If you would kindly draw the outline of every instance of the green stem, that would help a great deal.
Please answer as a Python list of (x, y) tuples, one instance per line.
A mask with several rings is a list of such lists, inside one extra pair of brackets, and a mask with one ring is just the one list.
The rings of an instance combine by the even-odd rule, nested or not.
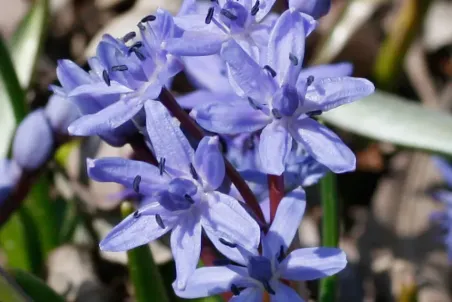
[(374, 67), (374, 75), (377, 86), (382, 89), (389, 90), (394, 89), (398, 79), (403, 69), (403, 65), (406, 54), (415, 37), (418, 35), (423, 24), (423, 21), (429, 6), (432, 0), (404, 0), (386, 39), (380, 48)]
[[(127, 253), (128, 257), (128, 263), (131, 280), (135, 291), (135, 300), (138, 302), (145, 302), (152, 301), (169, 302), (166, 292), (160, 273), (156, 264), (155, 263), (148, 245), (144, 245), (128, 251)], [(123, 218), (124, 218), (133, 213), (134, 210), (132, 205), (125, 201), (121, 206), (121, 211)]]
[[(322, 217), (322, 246), (329, 247), (337, 247), (339, 242), (339, 223), (338, 202), (336, 188), (336, 175), (330, 172), (320, 181), (321, 195), (323, 216)], [(324, 302), (332, 302), (336, 300), (337, 292), (337, 276), (331, 276), (320, 280), (320, 286), (319, 301)]]

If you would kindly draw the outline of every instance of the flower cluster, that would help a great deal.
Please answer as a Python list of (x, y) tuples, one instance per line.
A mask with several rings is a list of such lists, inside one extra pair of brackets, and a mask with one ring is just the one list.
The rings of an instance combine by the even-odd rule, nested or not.
[[(303, 187), (316, 183), (327, 171), (340, 173), (355, 170), (355, 156), (336, 134), (317, 120), (322, 113), (371, 94), (375, 87), (365, 79), (349, 77), (353, 69), (348, 63), (303, 68), (306, 37), (316, 28), (318, 18), (327, 13), (331, 1), (317, 0), (289, 0), (289, 9), (279, 15), (270, 12), (275, 0), (216, 0), (198, 3), (194, 0), (185, 0), (177, 17), (159, 8), (155, 14), (144, 17), (138, 24), (138, 29), (118, 39), (106, 34), (97, 47), (97, 55), (88, 61), (91, 70), (87, 72), (69, 60), (59, 61), (57, 72), (61, 87), (51, 87), (56, 97), (70, 101), (78, 107), (81, 116), (68, 126), (70, 135), (83, 136), (97, 135), (110, 144), (118, 147), (129, 142), (132, 136), (140, 135), (152, 158), (147, 162), (118, 158), (87, 159), (88, 175), (96, 181), (120, 183), (139, 197), (138, 209), (115, 227), (100, 244), (101, 250), (124, 251), (147, 243), (171, 232), (171, 248), (176, 264), (177, 278), (173, 285), (176, 295), (187, 298), (203, 297), (229, 291), (235, 294), (231, 301), (262, 301), (264, 296), (270, 296), (272, 301), (301, 301), (288, 281), (313, 280), (337, 273), (346, 266), (346, 256), (340, 249), (321, 247), (288, 251), (303, 216), (306, 203)], [(172, 83), (172, 78), (183, 69), (198, 91), (177, 97), (177, 103), (166, 88)], [(197, 268), (203, 245), (203, 233), (223, 257), (215, 266)], [(269, 211), (270, 194), (266, 176), (276, 177), (283, 182), (282, 197), (278, 200), (276, 214)], [(213, 134), (196, 141), (201, 132), (197, 125)], [(256, 199), (260, 201), (264, 215), (250, 205)], [(254, 194), (243, 194), (247, 189)]]

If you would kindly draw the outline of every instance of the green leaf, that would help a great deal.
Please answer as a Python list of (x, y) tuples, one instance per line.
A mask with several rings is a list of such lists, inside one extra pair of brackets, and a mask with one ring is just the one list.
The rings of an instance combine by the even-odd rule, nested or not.
[(36, 0), (20, 24), (13, 36), (10, 44), (10, 48), (12, 55), (14, 64), (20, 83), (25, 89), (29, 87), (37, 61), (40, 55), (46, 31), (47, 24), (49, 19), (49, 0)]
[(25, 102), (25, 94), (21, 87), (7, 48), (1, 36), (0, 37), (0, 125), (1, 129), (0, 134), (0, 157), (2, 158), (7, 156), (11, 140), (13, 136), (16, 124), (25, 117), (27, 110)]
[[(169, 300), (167, 296), (162, 277), (155, 263), (148, 245), (144, 245), (128, 251), (127, 253), (128, 257), (128, 263), (131, 280), (134, 287), (135, 298), (137, 302), (146, 302), (151, 301), (168, 302)], [(121, 211), (123, 218), (124, 218), (133, 213), (133, 208), (130, 203), (124, 202), (121, 206)]]
[(3, 272), (0, 267), (0, 301), (5, 302), (30, 302), (31, 300), (27, 297), (25, 295), (22, 291), (5, 272)]
[(10, 273), (25, 292), (28, 295), (32, 298), (34, 302), (64, 302), (64, 298), (60, 296), (52, 289), (42, 280), (33, 275), (21, 270), (15, 269), (10, 272)]
[(415, 102), (404, 99), (392, 94), (377, 91), (369, 97), (353, 103), (345, 105), (321, 115), (322, 119), (328, 123), (338, 127), (363, 136), (382, 141), (389, 142), (405, 147), (419, 149), (437, 153), (452, 155), (452, 116), (445, 112), (428, 109)]

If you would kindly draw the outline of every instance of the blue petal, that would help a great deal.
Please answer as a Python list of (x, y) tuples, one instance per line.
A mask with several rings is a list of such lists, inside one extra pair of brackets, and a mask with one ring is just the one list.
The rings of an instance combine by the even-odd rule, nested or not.
[(59, 60), (58, 65), (56, 70), (58, 79), (65, 90), (69, 91), (81, 85), (91, 83), (92, 81), (87, 72), (86, 72), (73, 62), (69, 60)]
[(80, 115), (78, 108), (70, 101), (65, 97), (63, 97), (57, 94), (55, 94), (50, 97), (48, 102), (45, 108), (45, 113), (53, 129), (59, 133), (64, 134), (68, 134), (67, 129), (70, 124), (77, 119)]
[(304, 301), (298, 294), (295, 290), (281, 282), (279, 282), (275, 295), (270, 296), (270, 301), (273, 302), (284, 302), (288, 301), (293, 302), (304, 302)]
[(432, 192), (432, 197), (436, 200), (442, 202), (447, 205), (450, 206), (452, 206), (452, 192), (448, 190), (443, 189), (439, 189)]
[(329, 12), (331, 5), (331, 0), (289, 0), (289, 8), (293, 8), (298, 10), (309, 15), (310, 15), (316, 19), (317, 19), (325, 15)]
[(299, 96), (297, 91), (294, 86), (284, 84), (273, 96), (272, 107), (278, 110), (283, 116), (287, 116), (289, 117), (293, 115), (299, 106)]
[(295, 86), (296, 82), (301, 69), (304, 58), (305, 42), (306, 31), (305, 26), (305, 21), (302, 15), (295, 11), (291, 10), (286, 10), (280, 17), (276, 23), (270, 35), (270, 39), (268, 45), (267, 64), (273, 68), (276, 72), (276, 79), (281, 86), (284, 82)]
[(119, 158), (103, 158), (94, 160), (90, 159), (87, 159), (87, 171), (90, 178), (100, 182), (113, 182), (121, 184), (128, 188), (133, 188), (134, 179), (138, 176), (142, 177), (139, 187), (139, 192), (148, 195), (152, 195), (164, 187), (170, 180), (166, 174), (160, 175), (159, 169), (152, 165), (143, 162)]
[(31, 113), (21, 122), (16, 131), (13, 143), (12, 151), (14, 160), (25, 170), (35, 170), (44, 164), (50, 158), (54, 144), (54, 136), (48, 120), (43, 109), (38, 109)]
[[(165, 211), (157, 202), (141, 208), (142, 214), (137, 216), (135, 213), (128, 216), (111, 231), (100, 243), (100, 249), (104, 251), (111, 251), (115, 252), (120, 251), (125, 251), (148, 243), (160, 237), (172, 229), (176, 222), (175, 218), (164, 216)], [(165, 228), (162, 228), (157, 222), (155, 214), (159, 214), (163, 216)]]
[(183, 60), (185, 64), (185, 71), (191, 83), (195, 85), (198, 88), (204, 88), (212, 91), (225, 92), (231, 92), (232, 88), (231, 88), (228, 80), (226, 67), (224, 62), (221, 59), (219, 55), (209, 55), (211, 56), (189, 57), (184, 57)]
[(195, 13), (197, 9), (197, 5), (196, 0), (183, 0), (182, 4), (177, 15), (178, 16), (182, 16), (191, 13)]
[(446, 160), (445, 159), (438, 156), (433, 156), (432, 159), (435, 165), (438, 169), (441, 174), (442, 177), (449, 187), (452, 187), (452, 165)]
[(194, 272), (190, 277), (184, 290), (179, 290), (175, 283), (173, 283), (173, 288), (177, 296), (188, 299), (206, 297), (230, 291), (232, 284), (241, 287), (250, 283), (245, 276), (248, 274), (245, 267), (234, 267), (233, 270), (226, 266), (222, 267), (203, 267), (196, 270)]
[(190, 114), (198, 123), (203, 128), (210, 131), (223, 134), (239, 134), (245, 132), (252, 132), (263, 128), (266, 124), (270, 122), (271, 118), (266, 115), (259, 110), (253, 109), (245, 100), (240, 102), (222, 103), (209, 103), (195, 108)]
[(182, 96), (177, 97), (177, 102), (185, 109), (191, 109), (197, 106), (204, 105), (208, 103), (216, 103), (214, 102), (226, 103), (232, 101), (241, 101), (243, 100), (232, 92), (214, 92), (206, 90), (197, 90)]
[(344, 77), (351, 76), (353, 72), (353, 64), (345, 62), (343, 63), (330, 64), (314, 66), (305, 68), (301, 70), (297, 83), (297, 86), (299, 86), (301, 81), (305, 82), (309, 76), (314, 76), (314, 84), (319, 80), (323, 78), (327, 78)]
[(207, 184), (210, 190), (216, 190), (222, 183), (224, 179), (225, 173), (225, 165), (223, 156), (219, 149), (219, 140), (218, 136), (214, 136), (210, 137), (204, 137), (200, 142), (196, 151), (194, 161), (194, 166), (198, 174)]
[(257, 287), (252, 287), (254, 288), (248, 288), (240, 292), (241, 293), (237, 296), (233, 296), (229, 301), (230, 302), (257, 302), (264, 301), (264, 294), (263, 290)]
[(268, 96), (272, 95), (276, 88), (273, 81), (265, 71), (261, 68), (257, 62), (244, 51), (242, 47), (233, 40), (231, 39), (223, 44), (221, 51), (221, 56), (228, 66), (229, 77), (232, 78), (235, 85), (232, 85), (238, 95), (244, 97), (250, 97), (255, 100), (260, 101), (264, 101)]
[(199, 260), (201, 248), (201, 223), (198, 216), (191, 213), (189, 213), (181, 219), (178, 225), (173, 230), (171, 236), (171, 247), (174, 259), (176, 263), (176, 268), (177, 278), (174, 285), (180, 290), (184, 289), (187, 283), (188, 278), (192, 275), (196, 268)]
[(94, 83), (89, 84), (81, 85), (72, 90), (68, 95), (70, 97), (90, 96), (95, 98), (104, 96), (125, 93), (132, 92), (133, 90), (115, 81), (111, 81), (109, 86), (104, 81), (100, 82)]
[(98, 135), (112, 130), (122, 125), (133, 118), (143, 107), (143, 103), (138, 99), (131, 99), (127, 100), (120, 100), (117, 102), (94, 114), (86, 115), (83, 116), (78, 119), (69, 126), (68, 130), (71, 135), (85, 136)]
[(340, 249), (336, 248), (318, 247), (314, 248), (307, 248), (295, 250), (288, 255), (284, 261), (280, 264), (279, 269), (282, 277), (289, 280), (300, 281), (313, 280), (333, 275), (345, 268), (347, 261), (345, 253)]
[(337, 107), (357, 100), (365, 97), (373, 93), (376, 87), (369, 81), (363, 78), (343, 77), (338, 78), (324, 78), (316, 81), (308, 88), (303, 105), (303, 111), (306, 112), (319, 110), (323, 111), (327, 111)]
[(220, 52), (221, 47), (222, 43), (228, 38), (224, 34), (214, 33), (206, 33), (193, 31), (186, 31), (181, 37), (169, 39), (166, 45), (165, 49), (170, 53), (181, 56), (199, 56), (212, 55)]
[(274, 219), (267, 234), (264, 239), (266, 246), (271, 250), (265, 251), (264, 249), (265, 256), (272, 258), (278, 254), (282, 245), (285, 251), (287, 251), (297, 231), (304, 213), (306, 205), (306, 196), (304, 191), (302, 188), (298, 188), (286, 195), (281, 201), (279, 205)]
[(0, 204), (6, 199), (8, 198), (12, 190), (16, 185), (22, 173), (22, 171), (15, 161), (6, 159), (0, 159)]
[(259, 152), (262, 171), (268, 174), (280, 175), (284, 172), (286, 160), (291, 150), (292, 144), (292, 137), (284, 125), (278, 121), (274, 121), (263, 129), (260, 137), (259, 148)]
[(182, 132), (179, 127), (172, 118), (167, 110), (160, 102), (154, 101), (147, 101), (145, 105), (146, 117), (146, 129), (154, 149), (155, 154), (158, 159), (165, 158), (168, 167), (178, 170), (190, 175), (190, 165), (194, 156), (194, 152), (187, 139)]
[[(255, 18), (256, 18), (256, 22), (260, 22), (271, 10), (276, 0), (260, 0), (259, 10), (256, 15)], [(256, 2), (255, 0), (254, 3)]]
[(247, 212), (237, 200), (227, 195), (217, 192), (212, 192), (207, 195), (208, 203), (202, 208), (202, 224), (204, 228), (209, 230), (218, 238), (222, 238), (232, 243), (241, 245), (244, 249), (253, 250), (258, 247), (260, 239), (260, 228), (256, 222)]
[(294, 139), (305, 147), (306, 151), (319, 162), (327, 167), (332, 171), (336, 173), (343, 173), (355, 170), (356, 166), (356, 159), (354, 154), (341, 140), (337, 135), (326, 127), (309, 118), (298, 119), (293, 125), (290, 126), (290, 131)]

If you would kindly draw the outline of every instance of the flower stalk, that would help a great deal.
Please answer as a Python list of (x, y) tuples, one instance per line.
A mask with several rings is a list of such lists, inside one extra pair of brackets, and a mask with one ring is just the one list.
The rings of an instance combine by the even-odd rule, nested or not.
[(276, 214), (276, 212), (280, 202), (284, 196), (284, 178), (283, 174), (279, 175), (275, 175), (269, 174), (267, 176), (269, 192), (270, 206), (270, 223), (272, 223)]

